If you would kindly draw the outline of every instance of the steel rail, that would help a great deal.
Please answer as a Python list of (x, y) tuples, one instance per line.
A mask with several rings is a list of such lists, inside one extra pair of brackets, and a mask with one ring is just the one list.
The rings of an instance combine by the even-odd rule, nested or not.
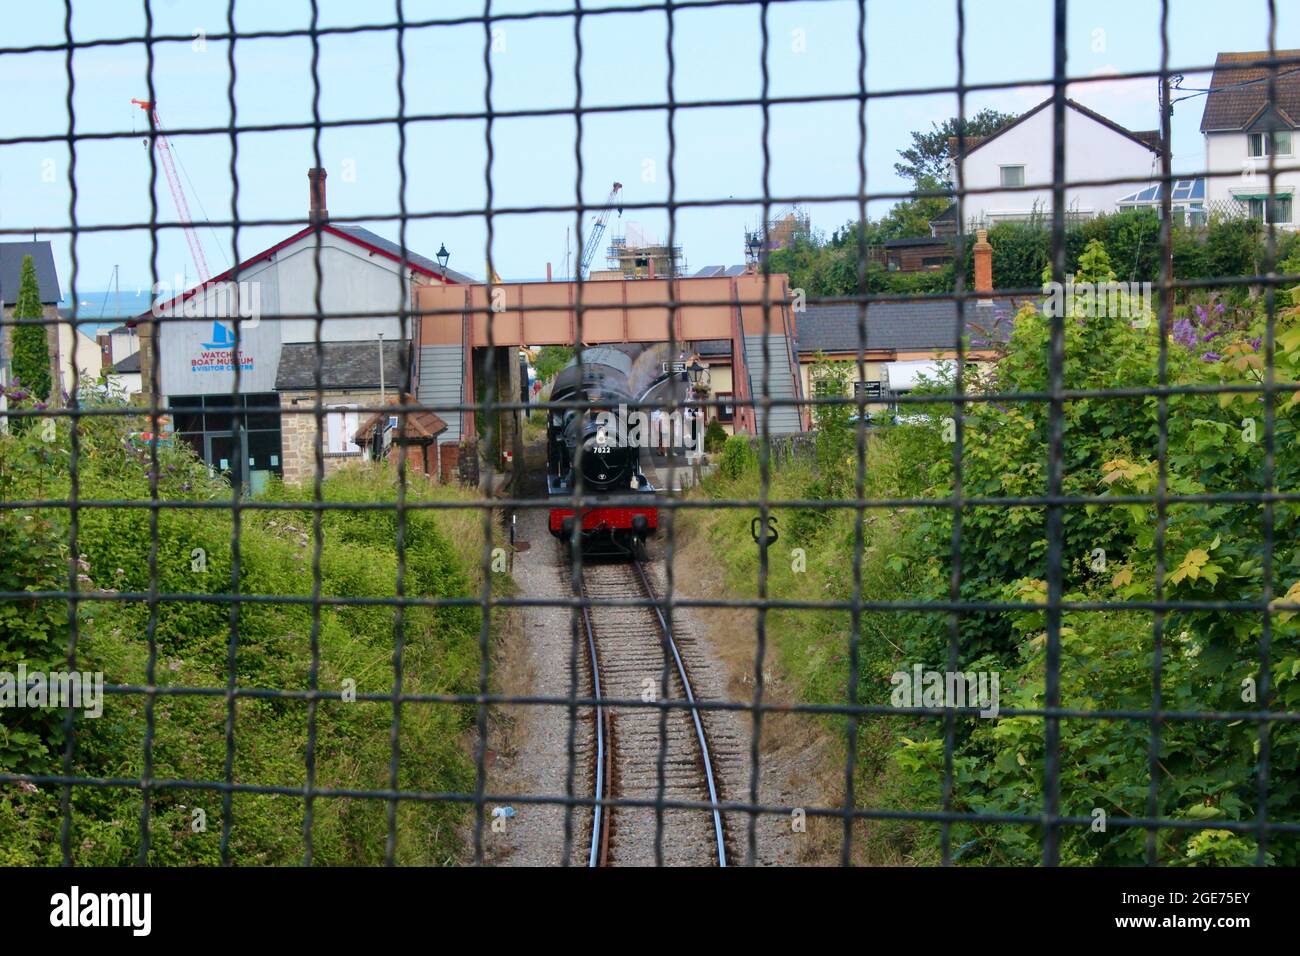
[[(607, 798), (608, 776), (606, 772), (607, 745), (606, 734), (606, 715), (604, 706), (598, 702), (594, 708), (596, 749), (594, 777), (594, 796), (592, 830), (588, 863), (589, 867), (605, 866), (608, 862), (608, 814), (604, 813), (604, 807), (600, 801)], [(602, 698), (599, 665), (593, 624), (591, 620), (591, 606), (585, 603), (581, 608), (581, 616), (586, 637), (592, 675), (593, 699), (599, 702)], [(587, 598), (586, 585), (584, 580), (581, 587), (583, 597)]]
[[(727, 867), (725, 840), (713, 765), (701, 717), (680, 651), (673, 637), (661, 606), (656, 603), (651, 606), (659, 623), (667, 647), (671, 650), (690, 710), (701, 752), (714, 821), (714, 828), (718, 851), (719, 866)], [(647, 598), (657, 603), (658, 599), (639, 559), (631, 562)]]

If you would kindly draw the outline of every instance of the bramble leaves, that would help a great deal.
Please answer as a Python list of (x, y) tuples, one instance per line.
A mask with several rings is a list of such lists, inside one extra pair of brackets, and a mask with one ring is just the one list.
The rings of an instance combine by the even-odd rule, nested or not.
[[(1281, 390), (1274, 401), (1271, 473), (1264, 462), (1267, 315), (1212, 302), (1180, 309), (1187, 322), (1164, 344), (1165, 384), (1193, 387), (1167, 396), (1104, 397), (1064, 403), (1061, 493), (1089, 500), (1060, 510), (1063, 555), (1111, 555), (1110, 568), (1082, 557), (1065, 561), (1061, 583), (1065, 602), (1088, 604), (1154, 600), (1159, 557), (1167, 609), (1161, 633), (1161, 704), (1169, 710), (1231, 710), (1243, 707), (1242, 689), (1259, 680), (1260, 615), (1207, 609), (1190, 602), (1257, 602), (1264, 582), (1260, 504), (1240, 494), (1300, 487), (1297, 397)], [(1178, 721), (1163, 725), (1159, 763), (1159, 815), (1202, 822), (1251, 819), (1255, 811), (1259, 731), (1250, 722)], [(1150, 612), (1117, 608), (1063, 611), (1055, 638), (1062, 659), (1057, 682), (1061, 706), (1083, 710), (1151, 707), (1156, 644)], [(1043, 721), (1006, 717), (960, 722), (953, 758), (953, 810), (1037, 814), (1042, 808)], [(960, 538), (962, 599), (1044, 605), (1047, 593), (1048, 536), (1044, 508), (975, 508), (963, 514)], [(1070, 720), (1061, 723), (1059, 772), (1062, 805), (1082, 815), (1099, 806), (1109, 814), (1145, 815), (1149, 791), (1149, 727), (1133, 722)], [(964, 495), (1042, 496), (1051, 446), (1044, 415), (1024, 431), (1026, 405), (1001, 408), (992, 401), (971, 404), (965, 434), (981, 436), (962, 459)], [(959, 666), (994, 657), (1002, 673), (1002, 709), (1046, 707), (1044, 656), (1052, 641), (1045, 611), (1019, 608), (1004, 613), (962, 612)], [(1103, 316), (1065, 321), (1065, 388), (1084, 390), (1159, 386), (1162, 349), (1158, 331)], [(1246, 703), (1280, 709), (1300, 707), (1300, 613), (1284, 606), (1300, 602), (1300, 508), (1274, 506), (1273, 573), (1291, 585), (1274, 603), (1270, 700)], [(990, 392), (1046, 391), (1050, 325), (1044, 315), (1023, 309)], [(1254, 839), (1217, 830), (1162, 832), (1157, 842), (1158, 861), (1178, 865), (1255, 861)], [(1126, 865), (1146, 860), (1143, 834), (1123, 827), (1104, 833), (1069, 830), (1062, 834), (1062, 860), (1068, 863)], [(1006, 827), (954, 825), (953, 843), (975, 841), (962, 863), (1036, 863), (1041, 847), (1031, 826), (1008, 840)], [(1300, 308), (1275, 315), (1274, 381), (1283, 386), (1300, 381)], [(943, 511), (917, 521), (907, 549), (946, 568), (951, 560), (951, 519)], [(1273, 780), (1300, 776), (1300, 727), (1278, 724), (1269, 729)], [(908, 773), (901, 787), (938, 806), (943, 768), (940, 762)], [(1300, 813), (1300, 787), (1270, 788), (1269, 818), (1294, 820)], [(946, 622), (935, 620), (933, 637), (913, 639), (910, 660), (943, 660)], [(936, 479), (923, 493), (939, 500), (952, 494), (952, 469), (921, 462)], [(1300, 863), (1296, 843), (1273, 840), (1267, 860)], [(948, 579), (940, 576), (931, 597), (946, 599)], [(1086, 262), (1096, 272), (1107, 268), (1094, 248)], [(1221, 397), (1211, 389), (1223, 386), (1242, 389)]]

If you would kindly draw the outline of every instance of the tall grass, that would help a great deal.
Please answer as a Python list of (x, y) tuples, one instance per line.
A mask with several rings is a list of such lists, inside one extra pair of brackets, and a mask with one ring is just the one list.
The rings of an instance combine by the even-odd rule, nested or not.
[[(317, 544), (312, 510), (244, 511), (236, 528), (229, 509), (160, 508), (155, 549), (148, 508), (82, 508), (77, 515), (77, 544), (87, 600), (78, 604), (77, 668), (102, 671), (108, 684), (145, 685), (154, 649), (153, 682), (160, 688), (226, 688), (231, 656), (238, 688), (391, 695), (400, 636), (403, 693), (460, 694), (478, 690), (480, 614), (476, 608), (336, 605), (334, 599), (393, 597), (398, 575), (397, 518), (391, 509), (322, 512), (318, 604), (164, 599), (150, 603), (102, 600), (103, 591), (147, 592), (154, 564), (160, 594), (313, 597)], [(323, 699), (314, 708), (314, 789), (382, 792), (390, 787), (391, 732), (397, 729), (400, 790), (469, 792), (474, 782), (469, 743), (474, 708), (449, 704), (372, 702)], [(239, 697), (233, 705), (232, 782), (305, 790), (310, 709), (306, 699)], [(477, 596), (482, 536), (478, 510), (412, 510), (405, 514), (405, 594), (420, 597)], [(151, 778), (221, 784), (226, 780), (228, 700), (223, 696), (160, 696), (152, 702)], [(151, 863), (186, 865), (219, 863), (223, 824), (222, 794), (216, 789), (167, 785), (150, 792)], [(72, 853), (78, 865), (133, 864), (139, 854), (142, 795), (139, 788), (78, 786), (72, 792)], [(294, 864), (303, 860), (305, 801), (299, 794), (234, 794), (230, 798), (229, 856), (236, 865)], [(77, 718), (73, 774), (138, 779), (145, 776), (146, 695), (109, 695), (100, 719)], [(311, 835), (316, 864), (379, 864), (385, 857), (388, 804), (382, 799), (321, 796), (313, 801)], [(119, 420), (95, 419), (81, 425), (80, 499), (149, 499), (149, 459)], [(59, 786), (25, 784), (0, 788), (0, 865), (54, 864), (61, 860)], [(46, 445), (34, 437), (0, 436), (0, 494), (12, 499), (59, 498), (69, 493), (67, 434)], [(460, 803), (403, 801), (397, 806), (397, 863), (451, 863), (461, 850), (457, 829), (465, 814)], [(221, 500), (231, 493), (182, 447), (160, 452), (159, 497), (173, 502)], [(7, 523), (42, 529), (43, 545), (57, 550), (63, 561), (31, 567), (22, 588), (65, 589), (70, 527), (67, 510), (46, 508), (37, 514), (1, 511)], [(34, 632), (39, 615), (0, 616), (0, 669), (60, 663), (38, 655), (67, 644), (66, 619), (59, 634)], [(321, 492), (326, 502), (392, 502), (396, 493), (391, 471), (357, 467), (326, 479)], [(35, 746), (14, 747), (12, 722), (0, 730), (0, 770), (37, 774), (60, 772), (62, 743), (50, 733)], [(407, 502), (460, 498), (470, 493), (410, 479)], [(18, 566), (22, 536), (0, 534), (0, 565)], [(311, 503), (313, 490), (272, 485), (267, 500)]]
[[(901, 600), (918, 590), (913, 571), (898, 549), (906, 531), (918, 517), (905, 509), (870, 508), (861, 510), (861, 557), (856, 576), (854, 564), (860, 512), (851, 506), (822, 509), (792, 507), (781, 502), (802, 499), (851, 502), (857, 487), (853, 473), (832, 475), (818, 461), (796, 460), (771, 469), (768, 495), (781, 537), (768, 551), (767, 594), (772, 599), (803, 601)], [(922, 634), (942, 634), (944, 616), (864, 610), (857, 618), (857, 642), (853, 642), (854, 616), (849, 610), (773, 610), (765, 616), (770, 651), (799, 701), (830, 705), (848, 703), (853, 651), (857, 653), (857, 679), (853, 697), (860, 704), (889, 704), (890, 675), (905, 655), (904, 647)], [(683, 509), (676, 520), (681, 543), (698, 560), (717, 560), (723, 569), (729, 597), (757, 598), (760, 566), (759, 550), (751, 535), (752, 512), (735, 508)], [(917, 719), (889, 717), (858, 720), (856, 775), (860, 802), (896, 807), (918, 805), (893, 772), (891, 759), (899, 738), (920, 724)], [(902, 498), (917, 493), (919, 480), (905, 446), (925, 438), (900, 432), (896, 435), (872, 434), (868, 440), (864, 498)], [(716, 471), (696, 493), (716, 499), (755, 497), (760, 482), (757, 462), (749, 460), (737, 468)], [(906, 823), (875, 826), (877, 840), (868, 852), (875, 861), (894, 860), (915, 851), (913, 834)], [(850, 723), (844, 716), (818, 718), (843, 751)]]

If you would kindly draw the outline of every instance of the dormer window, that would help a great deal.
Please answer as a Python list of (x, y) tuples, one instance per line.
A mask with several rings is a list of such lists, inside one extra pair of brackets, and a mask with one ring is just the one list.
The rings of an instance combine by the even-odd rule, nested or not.
[(1002, 187), (1019, 187), (1024, 185), (1024, 171), (1025, 167), (1022, 165), (1004, 165), (1000, 167), (1001, 183)]
[(1262, 158), (1270, 155), (1285, 156), (1292, 156), (1292, 135), (1290, 131), (1276, 131), (1271, 133), (1262, 132), (1248, 134), (1248, 155), (1253, 158)]

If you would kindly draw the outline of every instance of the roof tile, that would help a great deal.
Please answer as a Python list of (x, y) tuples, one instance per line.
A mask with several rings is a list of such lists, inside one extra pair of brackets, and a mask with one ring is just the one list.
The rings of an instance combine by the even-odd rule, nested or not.
[[(1210, 85), (1200, 126), (1201, 131), (1244, 129), (1268, 103), (1268, 82), (1263, 82), (1271, 71), (1270, 67), (1255, 65), (1260, 61), (1267, 61), (1270, 57), (1268, 51), (1218, 53)], [(1300, 65), (1276, 66), (1275, 104), (1294, 127), (1300, 121)], [(1274, 59), (1300, 57), (1300, 49), (1276, 51)]]
[(15, 305), (18, 297), (23, 260), (27, 256), (32, 256), (40, 291), (40, 296), (42, 304), (51, 304), (60, 302), (61, 297), (50, 241), (28, 241), (0, 243), (0, 296), (5, 306)]
[[(921, 299), (912, 301), (868, 303), (866, 309), (866, 348), (904, 351), (947, 350), (956, 348), (956, 303), (951, 300)], [(849, 352), (859, 349), (859, 305), (810, 305), (798, 319), (798, 349), (801, 354)], [(981, 348), (1009, 339), (1016, 307), (1009, 300), (995, 299), (986, 304), (966, 302), (966, 324), (969, 348)]]
[[(321, 342), (321, 369), (320, 384), (323, 389), (378, 388), (380, 384), (379, 365), (377, 358), (377, 340)], [(282, 345), (275, 386), (277, 390), (316, 389), (316, 342), (306, 343), (287, 343)], [(401, 360), (406, 346), (406, 342), (384, 341), (382, 345), (384, 380), (394, 391), (402, 386), (403, 369)]]

